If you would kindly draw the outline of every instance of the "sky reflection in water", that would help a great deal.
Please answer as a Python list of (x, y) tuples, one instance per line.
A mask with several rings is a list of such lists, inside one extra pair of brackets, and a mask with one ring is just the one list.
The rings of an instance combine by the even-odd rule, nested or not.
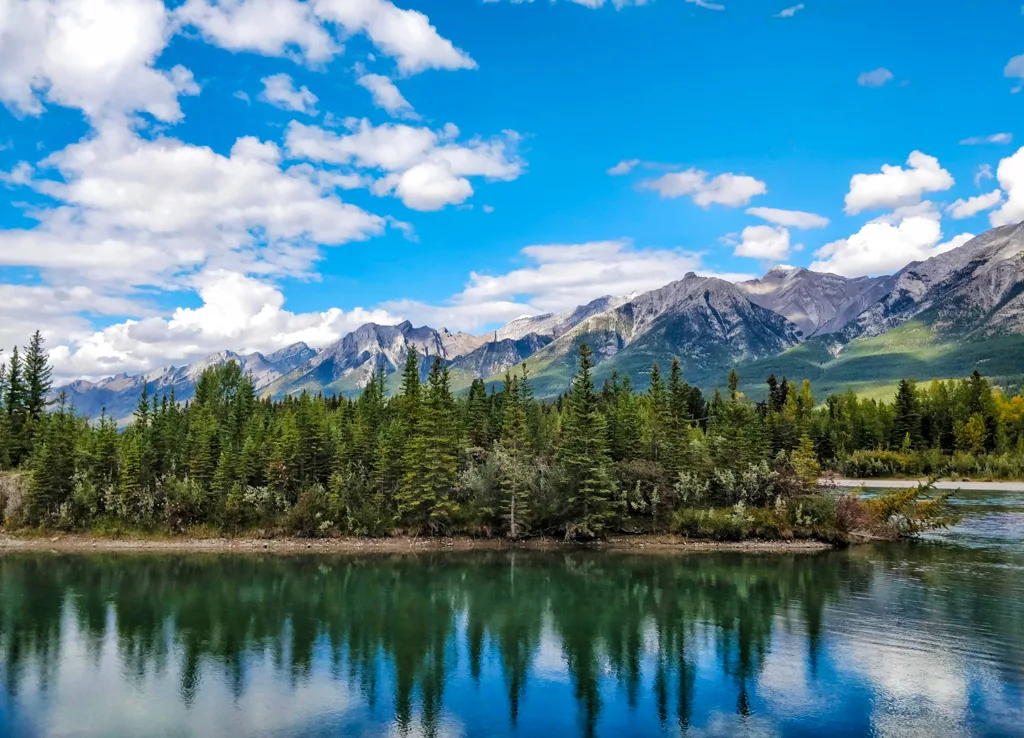
[(1019, 735), (1024, 733), (1024, 563), (1021, 500), (978, 498), (968, 522), (938, 540), (805, 555), (662, 555), (489, 553), (406, 557), (268, 557), (20, 554), (0, 556), (0, 734), (18, 736), (250, 735), (254, 736), (761, 735)]

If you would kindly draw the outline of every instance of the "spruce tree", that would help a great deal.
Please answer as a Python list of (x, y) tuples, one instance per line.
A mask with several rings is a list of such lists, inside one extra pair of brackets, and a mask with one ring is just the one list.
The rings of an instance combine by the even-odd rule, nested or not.
[(502, 488), (503, 503), (509, 538), (518, 539), (527, 528), (530, 512), (528, 476), (530, 464), (526, 413), (520, 392), (520, 383), (518, 377), (506, 375), (507, 392), (501, 438), (498, 451), (500, 483)]
[(670, 428), (668, 399), (658, 364), (653, 363), (650, 375), (650, 385), (647, 395), (647, 451), (649, 459), (656, 462), (663, 462), (668, 447)]
[(899, 446), (903, 444), (904, 439), (909, 437), (911, 447), (916, 448), (921, 442), (921, 417), (916, 388), (912, 381), (904, 379), (899, 382), (893, 406), (894, 411), (891, 437), (893, 446)]
[(26, 402), (27, 393), (23, 373), (23, 366), (18, 347), (14, 346), (8, 366), (4, 407), (7, 416), (8, 454), (11, 466), (19, 467), (27, 455), (28, 449), (25, 436), (27, 419)]
[(458, 428), (454, 400), (451, 394), (448, 369), (442, 366), (440, 358), (435, 356), (428, 378), (422, 405), (422, 414), (417, 421), (417, 429), (408, 442), (403, 481), (397, 500), (397, 509), (401, 520), (409, 528), (434, 534), (449, 531), (452, 519), (458, 509), (453, 492), (458, 479)]
[(598, 407), (600, 399), (595, 389), (592, 373), (593, 361), (589, 346), (581, 344), (579, 348), (579, 363), (572, 387), (566, 398), (566, 410), (557, 462), (564, 487), (564, 527), (566, 539), (592, 538), (602, 534), (615, 517), (614, 488), (607, 451), (606, 422)]
[(48, 356), (43, 347), (43, 339), (38, 329), (32, 336), (29, 346), (25, 348), (24, 367), (25, 399), (25, 409), (28, 416), (37, 422), (49, 403), (46, 397), (52, 386), (52, 369), (49, 364)]
[(48, 526), (56, 522), (63, 506), (70, 503), (76, 479), (78, 446), (77, 420), (66, 402), (66, 395), (61, 393), (57, 411), (41, 420), (38, 442), (31, 460), (31, 478), (27, 505), (28, 519), (31, 524)]

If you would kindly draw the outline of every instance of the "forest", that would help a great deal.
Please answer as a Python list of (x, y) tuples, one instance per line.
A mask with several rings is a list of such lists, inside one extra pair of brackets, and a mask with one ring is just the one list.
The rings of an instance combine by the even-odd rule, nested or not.
[(592, 351), (582, 344), (572, 388), (554, 403), (535, 400), (525, 366), (509, 372), (500, 388), (476, 381), (465, 395), (453, 395), (445, 364), (409, 353), (398, 392), (388, 397), (382, 372), (373, 375), (358, 398), (304, 394), (277, 399), (261, 398), (235, 362), (205, 370), (187, 403), (143, 390), (132, 422), (122, 429), (106, 414), (93, 422), (77, 415), (63, 394), (51, 400), (52, 371), (38, 331), (20, 353), (16, 347), (0, 370), (0, 493), (6, 528), (24, 529), (321, 536), (468, 535), (517, 539), (541, 535), (584, 541), (616, 533), (668, 532), (719, 539), (812, 537), (837, 541), (854, 530), (875, 525), (903, 535), (948, 520), (944, 495), (926, 499), (916, 488), (875, 499), (821, 493), (817, 482), (823, 470), (856, 477), (929, 476), (1024, 478), (1024, 396), (1006, 397), (981, 376), (920, 384), (903, 379), (892, 403), (858, 398), (853, 392), (815, 399), (810, 383), (767, 377), (767, 400), (755, 403), (739, 392), (736, 372), (709, 396), (686, 382), (678, 358), (665, 373), (654, 363), (647, 391), (635, 392), (628, 377), (594, 385)]

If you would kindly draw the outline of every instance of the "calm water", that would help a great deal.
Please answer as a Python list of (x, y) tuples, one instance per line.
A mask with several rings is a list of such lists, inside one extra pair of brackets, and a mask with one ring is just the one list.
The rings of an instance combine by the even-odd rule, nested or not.
[(430, 555), (417, 557), (305, 558), (136, 555), (0, 555), (0, 734), (19, 736), (522, 736), (773, 735), (1024, 736), (1024, 496), (974, 492), (960, 500), (968, 519), (936, 540), (797, 556), (743, 555), (639, 556), (607, 553)]

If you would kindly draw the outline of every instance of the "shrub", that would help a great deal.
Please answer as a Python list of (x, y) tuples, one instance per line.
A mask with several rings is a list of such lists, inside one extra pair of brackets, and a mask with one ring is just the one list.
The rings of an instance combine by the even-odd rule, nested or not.
[(673, 517), (672, 526), (673, 532), (689, 537), (722, 541), (738, 541), (750, 538), (777, 539), (790, 537), (790, 533), (784, 519), (773, 510), (748, 507), (741, 502), (731, 508), (717, 508), (703, 509), (685, 508), (677, 512)]
[(335, 528), (335, 522), (330, 515), (330, 501), (329, 496), (322, 485), (317, 484), (306, 488), (299, 495), (295, 504), (286, 517), (286, 526), (290, 532), (302, 537), (322, 537), (330, 531)]
[(948, 492), (939, 493), (931, 497), (925, 496), (935, 491), (932, 482), (914, 487), (887, 492), (863, 503), (877, 533), (895, 538), (916, 536), (925, 531), (947, 527), (959, 521), (960, 516), (952, 510), (949, 503), (952, 493)]

